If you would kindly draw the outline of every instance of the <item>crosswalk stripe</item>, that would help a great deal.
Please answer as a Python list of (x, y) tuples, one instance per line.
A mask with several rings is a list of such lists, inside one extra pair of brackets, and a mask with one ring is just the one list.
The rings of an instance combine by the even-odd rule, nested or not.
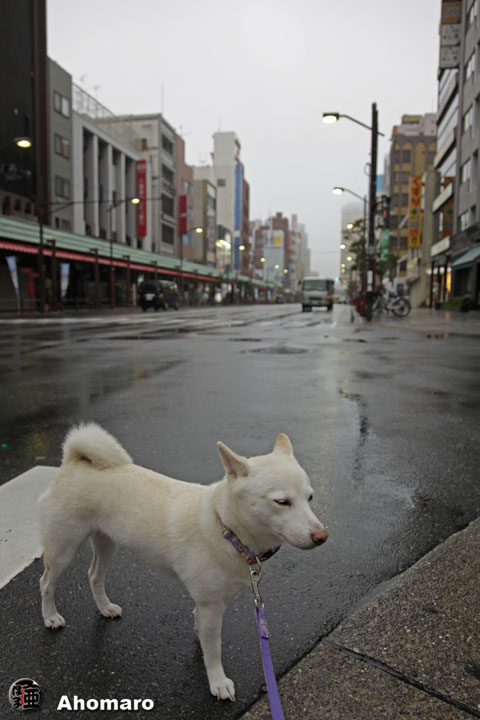
[(58, 468), (46, 466), (36, 466), (0, 487), (0, 589), (34, 560), (41, 556), (41, 547), (39, 533), (39, 523), (37, 505), (39, 496), (46, 489)]

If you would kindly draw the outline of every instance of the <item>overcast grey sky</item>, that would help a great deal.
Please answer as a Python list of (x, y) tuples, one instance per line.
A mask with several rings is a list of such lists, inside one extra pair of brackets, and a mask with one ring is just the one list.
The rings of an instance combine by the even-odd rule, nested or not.
[(212, 134), (218, 130), (236, 132), (240, 140), (246, 177), (250, 185), (251, 218), (266, 218), (271, 212), (296, 213), (307, 228), (312, 252), (312, 269), (329, 276), (338, 276), (341, 206), (354, 199), (350, 196), (335, 197), (330, 190), (335, 185), (343, 185), (363, 196), (368, 191), (364, 165), (369, 161), (370, 132), (345, 119), (332, 126), (322, 124), (322, 113), (331, 110), (347, 113), (370, 125), (372, 101), (378, 104), (379, 127), (388, 137), (380, 140), (378, 170), (381, 174), (393, 125), (400, 123), (402, 114), (434, 112), (436, 108), (440, 0), (334, 0), (200, 0), (47, 0), (49, 56), (71, 73), (74, 80), (115, 113), (160, 112), (185, 137), (187, 162), (196, 165), (209, 162), (213, 145)]

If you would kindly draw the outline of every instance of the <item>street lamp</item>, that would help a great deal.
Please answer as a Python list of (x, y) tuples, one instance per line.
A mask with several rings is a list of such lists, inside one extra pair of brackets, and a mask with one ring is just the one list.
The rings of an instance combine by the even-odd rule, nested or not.
[(25, 136), (21, 136), (23, 137), (18, 137), (14, 139), (15, 144), (20, 148), (29, 148), (32, 146), (32, 142), (30, 138)]
[(373, 287), (375, 272), (375, 237), (374, 232), (376, 204), (376, 191), (377, 157), (378, 135), (385, 135), (378, 130), (378, 115), (376, 103), (372, 103), (372, 120), (370, 126), (349, 115), (336, 112), (331, 112), (323, 113), (323, 122), (329, 124), (334, 123), (343, 117), (367, 129), (371, 132), (371, 157), (369, 191), (369, 215), (367, 245), (367, 291), (365, 308), (367, 320), (371, 320), (371, 312), (373, 301)]
[(24, 149), (32, 147), (32, 141), (29, 137), (25, 136), (19, 136), (21, 137), (16, 137), (12, 139), (0, 148), (0, 152), (4, 150), (12, 144), (14, 144), (18, 147)]
[(133, 205), (137, 205), (141, 203), (141, 199), (137, 197), (128, 197), (120, 200), (113, 199), (107, 210), (109, 218), (110, 251), (110, 301), (111, 309), (115, 309), (115, 271), (113, 261), (113, 232), (112, 211), (120, 205), (129, 202)]
[[(335, 195), (341, 195), (346, 192), (359, 199), (363, 201), (363, 214), (364, 228), (363, 232), (366, 233), (367, 213), (367, 196), (362, 196), (348, 188), (339, 186), (335, 186), (332, 191)], [(365, 289), (365, 280), (364, 273), (361, 273), (361, 279), (362, 293)], [(348, 230), (352, 230), (354, 227), (354, 223), (349, 223), (345, 226)], [(343, 250), (347, 247), (343, 243), (340, 245), (340, 249)]]
[[(332, 194), (341, 195), (346, 192), (359, 199), (363, 202), (363, 213), (364, 229), (364, 233), (366, 233), (367, 219), (367, 196), (362, 196), (348, 188), (339, 186), (335, 186), (332, 191), (334, 193)], [(366, 285), (364, 276), (362, 273), (361, 277), (362, 283), (362, 291), (364, 291)], [(349, 223), (346, 227), (350, 230), (354, 227), (353, 223)], [(368, 253), (368, 248), (366, 248), (366, 249)]]
[(183, 267), (184, 251), (183, 253), (184, 239), (185, 235), (187, 235), (191, 232), (194, 232), (198, 234), (202, 234), (204, 232), (203, 227), (197, 226), (192, 226), (194, 227), (187, 228), (184, 233), (181, 234), (180, 243), (180, 262), (179, 285), (181, 303), (184, 304), (184, 286), (183, 271)]

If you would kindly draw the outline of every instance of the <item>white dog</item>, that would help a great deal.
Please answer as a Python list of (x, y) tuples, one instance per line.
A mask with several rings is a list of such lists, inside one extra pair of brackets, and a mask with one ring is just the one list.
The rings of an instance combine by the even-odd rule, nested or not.
[(310, 508), (312, 490), (307, 475), (295, 459), (290, 441), (285, 434), (278, 435), (273, 453), (248, 459), (238, 455), (221, 442), (217, 444), (226, 475), (222, 481), (208, 486), (178, 481), (133, 464), (131, 458), (111, 435), (93, 422), (72, 429), (65, 440), (62, 467), (40, 500), (41, 530), (45, 571), (40, 581), (43, 619), (47, 628), (65, 627), (65, 619), (57, 612), (54, 596), (58, 580), (74, 558), (81, 543), (89, 536), (93, 550), (93, 558), (88, 573), (93, 596), (102, 615), (113, 618), (121, 615), (121, 608), (109, 600), (104, 586), (105, 573), (116, 543), (127, 546), (171, 573), (185, 584), (195, 602), (195, 628), (199, 635), (211, 693), (218, 698), (234, 700), (234, 684), (224, 673), (221, 660), (221, 627), (224, 609), (250, 578), (249, 565), (234, 546), (240, 539), (246, 553), (262, 560), (271, 555), (274, 548), (285, 541), (298, 548), (309, 549), (322, 544), (329, 535)]

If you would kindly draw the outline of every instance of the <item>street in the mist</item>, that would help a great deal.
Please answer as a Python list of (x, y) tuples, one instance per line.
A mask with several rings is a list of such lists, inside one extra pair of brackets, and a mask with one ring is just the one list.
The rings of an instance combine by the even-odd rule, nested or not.
[[(123, 315), (0, 322), (2, 391), (1, 422), (1, 479), (3, 483), (35, 465), (59, 465), (63, 435), (73, 422), (94, 419), (116, 436), (138, 463), (187, 481), (208, 483), (222, 478), (215, 442), (220, 439), (245, 456), (270, 452), (278, 432), (286, 432), (315, 489), (314, 509), (331, 533), (326, 545), (307, 553), (284, 546), (265, 569), (262, 590), (268, 613), (274, 663), (278, 674), (282, 674), (379, 585), (401, 573), (437, 544), (480, 514), (478, 409), (479, 405), (478, 355), (480, 335), (400, 320), (352, 324), (350, 306), (302, 314), (298, 304), (193, 310), (142, 315), (135, 312)], [(124, 607), (121, 621), (101, 619), (91, 598), (86, 574), (90, 551), (85, 546), (59, 587), (57, 604), (67, 620), (67, 629), (54, 633), (42, 628), (38, 587), (41, 565), (38, 559), (0, 591), (0, 618), (3, 629), (0, 688), (3, 703), (10, 683), (21, 677), (33, 677), (45, 691), (42, 717), (53, 717), (60, 696), (153, 698), (160, 718), (238, 718), (259, 694), (263, 680), (250, 593), (245, 589), (225, 614), (223, 649), (226, 670), (236, 683), (237, 703), (217, 703), (209, 694), (198, 642), (193, 632), (192, 602), (183, 588), (140, 561), (127, 550), (119, 550), (106, 578), (110, 596)]]

